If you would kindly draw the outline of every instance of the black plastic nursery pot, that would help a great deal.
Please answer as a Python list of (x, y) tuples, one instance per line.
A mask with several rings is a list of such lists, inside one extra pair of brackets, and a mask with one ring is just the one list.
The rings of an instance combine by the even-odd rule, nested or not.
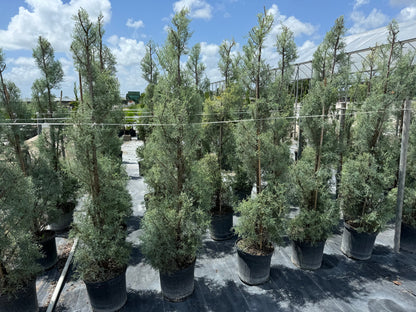
[(341, 250), (347, 257), (358, 260), (367, 260), (371, 258), (372, 253), (376, 237), (378, 234), (378, 232), (374, 233), (359, 232), (354, 228), (348, 224), (344, 222), (344, 229), (343, 233), (341, 246)]
[(161, 289), (164, 298), (170, 301), (175, 302), (179, 302), (183, 301), (193, 293), (194, 289), (194, 281), (195, 259), (189, 266), (183, 269), (169, 273), (159, 272)]
[(240, 280), (246, 284), (251, 286), (263, 284), (263, 283), (267, 282), (270, 276), (270, 267), (272, 255), (274, 250), (268, 254), (264, 255), (253, 255), (246, 252), (238, 248), (238, 239), (236, 243), (238, 262), (238, 272)]
[(23, 288), (16, 293), (12, 295), (0, 295), (0, 312), (35, 312), (39, 311), (36, 290), (36, 281), (37, 280), (33, 279)]
[(210, 234), (212, 239), (217, 241), (221, 241), (226, 240), (232, 238), (234, 234), (232, 230), (233, 222), (233, 214), (234, 213), (230, 212), (228, 213), (219, 215), (215, 215), (215, 214), (211, 216), (211, 223)]
[(75, 208), (75, 203), (68, 203), (68, 205), (66, 209), (64, 209), (61, 215), (59, 215), (57, 219), (50, 223), (49, 228), (51, 230), (56, 232), (57, 233), (61, 233), (67, 231), (70, 227), (73, 221), (73, 217)]
[(55, 238), (56, 236), (54, 231), (47, 230), (43, 231), (42, 230), (43, 236), (43, 238), (40, 242), (39, 240), (40, 250), (43, 256), (43, 257), (38, 260), (38, 262), (42, 267), (42, 268), (46, 270), (51, 268), (56, 264), (58, 260), (56, 243)]
[(119, 310), (120, 308), (124, 306), (127, 300), (126, 279), (126, 272), (125, 269), (122, 273), (113, 278), (106, 281), (100, 282), (90, 282), (84, 281), (86, 286), (89, 299), (92, 307), (94, 311), (101, 312), (111, 312)]
[(239, 188), (234, 190), (234, 194), (235, 194), (238, 200), (238, 201), (242, 201), (248, 198), (251, 194), (252, 190), (252, 186), (251, 185), (244, 187), (245, 188), (241, 187)]
[(293, 263), (298, 267), (302, 269), (311, 270), (315, 270), (320, 268), (322, 263), (323, 256), (325, 243), (327, 241), (322, 241), (312, 244), (309, 242), (291, 241), (292, 253), (291, 259)]
[(408, 252), (415, 253), (416, 253), (416, 227), (415, 227), (402, 223), (401, 229), (400, 242), (400, 249)]

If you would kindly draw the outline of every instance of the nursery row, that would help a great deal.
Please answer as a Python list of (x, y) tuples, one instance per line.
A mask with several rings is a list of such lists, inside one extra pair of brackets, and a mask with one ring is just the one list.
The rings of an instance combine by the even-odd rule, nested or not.
[[(343, 17), (338, 18), (314, 54), (313, 65), (315, 75), (302, 101), (300, 116), (314, 116), (299, 120), (299, 146), (295, 162), (290, 157), (295, 100), (290, 85), (296, 52), (292, 31), (284, 26), (276, 39), (277, 54), (281, 57), (279, 75), (273, 75), (261, 54), (274, 20), (269, 13), (258, 14), (258, 23), (250, 32), (242, 55), (231, 53), (235, 43), (225, 40), (221, 46), (219, 68), (224, 77), (226, 88), (220, 95), (204, 93), (201, 78), (204, 67), (200, 60), (200, 48), (198, 44), (187, 51), (191, 33), (186, 9), (173, 16), (164, 47), (156, 49), (151, 42), (141, 65), (149, 84), (138, 106), (152, 116), (149, 123), (134, 129), (145, 144), (138, 151), (140, 167), (149, 190), (145, 198), (147, 209), (141, 224), (141, 249), (150, 265), (160, 272), (162, 291), (170, 300), (181, 300), (192, 292), (193, 278), (187, 277), (185, 272), (192, 272), (203, 235), (209, 225), (213, 225), (212, 237), (222, 240), (231, 237), (232, 213), (240, 214), (239, 223), (234, 228), (239, 238), (237, 245), (241, 279), (248, 284), (259, 284), (268, 278), (269, 267), (256, 274), (250, 271), (255, 258), (269, 264), (274, 245), (281, 243), (283, 233), (287, 232), (294, 245), (293, 261), (302, 268), (315, 269), (320, 266), (324, 244), (338, 222), (341, 209), (345, 227), (342, 251), (350, 257), (364, 259), (369, 258), (376, 234), (393, 218), (399, 175), (399, 149), (402, 129), (406, 127), (402, 113), (403, 102), (414, 98), (416, 75), (412, 54), (404, 54), (397, 43), (398, 26), (394, 21), (388, 27), (388, 44), (372, 50), (363, 65), (371, 69), (355, 76), (350, 75), (345, 50)], [(74, 62), (82, 80), (83, 98), (72, 112), (68, 128), (53, 123), (34, 140), (25, 145), (25, 127), (10, 122), (30, 118), (33, 112), (19, 98), (19, 91), (14, 83), (3, 79), (6, 62), (0, 50), (1, 103), (4, 143), (1, 147), (0, 280), (0, 311), (15, 311), (16, 295), (36, 277), (37, 272), (54, 264), (54, 258), (39, 257), (53, 247), (42, 243), (51, 234), (46, 231), (48, 224), (70, 221), (79, 194), (85, 194), (84, 211), (71, 229), (71, 236), (80, 239), (74, 259), (77, 272), (86, 285), (94, 310), (116, 311), (126, 302), (125, 272), (130, 256), (130, 245), (126, 240), (126, 221), (131, 214), (131, 197), (126, 188), (127, 176), (120, 158), (121, 141), (113, 125), (123, 124), (123, 112), (113, 104), (120, 102), (114, 57), (103, 43), (103, 16), (93, 23), (84, 9), (76, 15), (71, 47)], [(33, 104), (41, 116), (57, 117), (65, 112), (51, 93), (63, 79), (62, 65), (55, 60), (53, 48), (46, 39), (40, 37), (32, 54), (42, 76), (32, 86)], [(410, 138), (402, 232), (416, 224), (415, 136)], [(336, 107), (340, 94), (349, 101), (344, 114), (337, 118)], [(299, 207), (299, 213), (288, 221), (286, 217), (288, 201)], [(118, 285), (109, 297), (101, 295), (109, 283)], [(365, 250), (356, 249), (357, 236), (363, 236)], [(184, 66), (181, 60), (189, 51), (188, 63)], [(37, 311), (35, 299), (26, 301)], [(255, 186), (254, 196), (245, 196)], [(356, 110), (374, 114), (353, 114)], [(308, 254), (316, 249), (318, 256)]]

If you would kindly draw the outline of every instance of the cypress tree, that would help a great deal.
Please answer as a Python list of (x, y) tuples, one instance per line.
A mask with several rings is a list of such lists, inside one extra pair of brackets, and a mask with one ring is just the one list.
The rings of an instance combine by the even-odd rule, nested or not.
[(117, 106), (121, 102), (119, 98), (119, 85), (115, 76), (113, 58), (102, 42), (103, 31), (100, 17), (96, 23), (91, 22), (86, 11), (81, 8), (74, 17), (75, 24), (71, 49), (76, 67), (80, 72), (83, 79), (85, 93), (83, 99), (73, 117), (74, 126), (71, 130), (71, 137), (74, 143), (72, 152), (76, 161), (70, 163), (70, 169), (72, 173), (80, 182), (83, 190), (87, 195), (84, 205), (84, 213), (79, 215), (79, 221), (75, 224), (72, 234), (78, 236), (81, 244), (75, 255), (75, 262), (79, 273), (82, 279), (88, 281), (104, 281), (121, 273), (128, 263), (130, 250), (126, 238), (125, 222), (131, 211), (131, 198), (126, 188), (127, 176), (122, 166), (120, 157), (121, 141), (117, 136), (117, 128), (110, 125), (122, 123), (122, 112)]
[(209, 219), (208, 214), (210, 193), (197, 171), (197, 156), (195, 147), (199, 145), (200, 135), (200, 127), (194, 123), (201, 121), (202, 103), (201, 96), (192, 83), (187, 72), (181, 65), (181, 59), (188, 51), (188, 44), (191, 34), (186, 10), (181, 10), (172, 19), (172, 24), (168, 31), (167, 39), (164, 46), (159, 53), (159, 62), (165, 73), (160, 77), (155, 90), (154, 127), (144, 150), (145, 163), (148, 169), (145, 180), (151, 190), (151, 194), (148, 204), (148, 209), (143, 220), (142, 251), (152, 266), (162, 272), (172, 272), (186, 267), (195, 260), (197, 250), (201, 243), (201, 238), (206, 229)]

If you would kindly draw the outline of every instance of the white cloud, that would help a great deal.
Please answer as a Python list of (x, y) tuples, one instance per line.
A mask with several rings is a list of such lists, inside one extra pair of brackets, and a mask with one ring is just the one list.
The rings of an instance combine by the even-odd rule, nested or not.
[(281, 23), (290, 28), (290, 29), (294, 34), (294, 37), (298, 37), (304, 34), (309, 36), (315, 33), (317, 29), (317, 27), (309, 23), (305, 23), (300, 21), (296, 17), (292, 16), (287, 17), (286, 15), (282, 15), (279, 10), (277, 5), (273, 4), (271, 8), (268, 11), (269, 15), (271, 13), (274, 17), (275, 22), (273, 27), (271, 31), (272, 36), (274, 37), (281, 32)]
[(317, 46), (313, 41), (307, 40), (301, 45), (303, 46), (298, 47), (298, 52), (297, 50), (298, 58), (296, 61), (297, 62), (301, 62), (308, 61), (312, 60), (313, 56), (313, 54), (317, 48)]
[(379, 9), (374, 8), (367, 17), (363, 12), (359, 11), (353, 11), (350, 17), (354, 24), (347, 32), (351, 34), (356, 34), (364, 32), (368, 30), (376, 28), (384, 25), (388, 23), (389, 17), (381, 12)]
[(19, 49), (30, 50), (35, 46), (38, 36), (44, 36), (52, 45), (56, 51), (68, 52), (71, 41), (71, 34), (73, 26), (72, 16), (76, 14), (79, 8), (82, 7), (87, 10), (92, 20), (96, 19), (101, 11), (104, 16), (104, 23), (107, 23), (111, 18), (111, 4), (109, 0), (72, 0), (68, 3), (64, 3), (60, 0), (25, 0), (29, 7), (19, 7), (19, 13), (12, 17), (6, 30), (0, 29), (0, 46), (7, 50), (15, 50)]
[(119, 80), (121, 89), (120, 91), (123, 96), (128, 91), (138, 90), (144, 91), (147, 84), (145, 80), (141, 77), (142, 73), (141, 72), (140, 63), (146, 52), (144, 42), (114, 35), (107, 40), (110, 44), (110, 48), (116, 59), (117, 63), (116, 67), (117, 71), (117, 76)]
[[(7, 66), (7, 70), (5, 74), (6, 79), (14, 82), (22, 92), (22, 99), (31, 98), (31, 88), (35, 80), (41, 77), (41, 74), (32, 57), (20, 57), (16, 58), (6, 58)], [(78, 81), (78, 74), (74, 70), (72, 60), (64, 56), (60, 57), (56, 55), (54, 56), (60, 61), (64, 74), (63, 80), (58, 89), (51, 91), (56, 96), (60, 96), (60, 91), (63, 90), (63, 95), (72, 98), (74, 97), (73, 92), (73, 83)]]
[(414, 6), (410, 6), (405, 8), (401, 10), (398, 17), (397, 16), (398, 21), (402, 22), (414, 20), (416, 19), (416, 5)]
[(354, 5), (353, 10), (355, 10), (364, 5), (369, 3), (371, 1), (367, 0), (355, 0), (355, 1)]
[(176, 14), (178, 12), (185, 8), (189, 10), (189, 16), (194, 19), (198, 19), (198, 18), (207, 20), (211, 19), (212, 15), (212, 6), (209, 4), (204, 0), (179, 0), (173, 4), (173, 9)]
[(215, 44), (209, 44), (205, 42), (201, 42), (201, 59), (202, 63), (204, 63), (206, 67), (206, 71), (205, 72), (207, 76), (211, 82), (222, 80), (222, 78), (218, 68), (219, 54), (219, 46)]
[(142, 20), (135, 21), (131, 18), (129, 18), (126, 23), (126, 26), (132, 28), (137, 29), (145, 26), (144, 25), (144, 24)]
[(26, 97), (30, 92), (31, 87), (35, 79), (40, 78), (40, 72), (35, 63), (33, 57), (19, 57), (15, 59), (13, 58), (7, 60), (9, 68), (6, 78), (11, 81), (15, 82), (21, 91), (29, 90), (28, 94), (24, 93)]
[(276, 51), (275, 44), (276, 40), (276, 36), (281, 33), (282, 28), (282, 24), (288, 27), (293, 33), (295, 38), (304, 35), (311, 36), (315, 34), (318, 28), (318, 27), (306, 22), (303, 22), (293, 16), (288, 16), (281, 14), (277, 5), (273, 4), (267, 12), (268, 14), (272, 14), (274, 17), (274, 24), (270, 32), (270, 33), (266, 39), (264, 53), (264, 57), (267, 61), (272, 67), (278, 67), (279, 56)]

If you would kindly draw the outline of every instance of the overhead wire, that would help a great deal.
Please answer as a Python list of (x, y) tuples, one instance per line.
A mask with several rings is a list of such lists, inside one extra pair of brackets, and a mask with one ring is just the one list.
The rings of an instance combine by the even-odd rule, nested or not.
[[(40, 119), (33, 118), (31, 122), (0, 122), (0, 125), (7, 126), (41, 126), (42, 124), (50, 126), (75, 126), (77, 125), (84, 126), (88, 125), (93, 126), (118, 126), (122, 127), (127, 126), (151, 126), (155, 127), (160, 126), (176, 126), (185, 125), (185, 123), (159, 123), (155, 122), (151, 123), (104, 123), (78, 122), (41, 122), (45, 118), (38, 118)], [(279, 120), (288, 119), (286, 120), (313, 118), (322, 118), (321, 113), (316, 115), (270, 116), (272, 117), (262, 118), (235, 119), (220, 121), (205, 121), (189, 123), (191, 125), (227, 124), (230, 123), (249, 122)], [(374, 111), (364, 111), (354, 110), (350, 112), (345, 112), (345, 116), (360, 114), (371, 114), (382, 113), (378, 110)], [(71, 120), (71, 118), (50, 118), (47, 120)], [(401, 111), (404, 109), (393, 109), (390, 111), (395, 112)], [(336, 114), (331, 114), (324, 116), (328, 117), (336, 117)], [(142, 116), (132, 116), (136, 119), (140, 119)], [(157, 116), (150, 116), (157, 119)], [(128, 117), (124, 119), (130, 119)]]

